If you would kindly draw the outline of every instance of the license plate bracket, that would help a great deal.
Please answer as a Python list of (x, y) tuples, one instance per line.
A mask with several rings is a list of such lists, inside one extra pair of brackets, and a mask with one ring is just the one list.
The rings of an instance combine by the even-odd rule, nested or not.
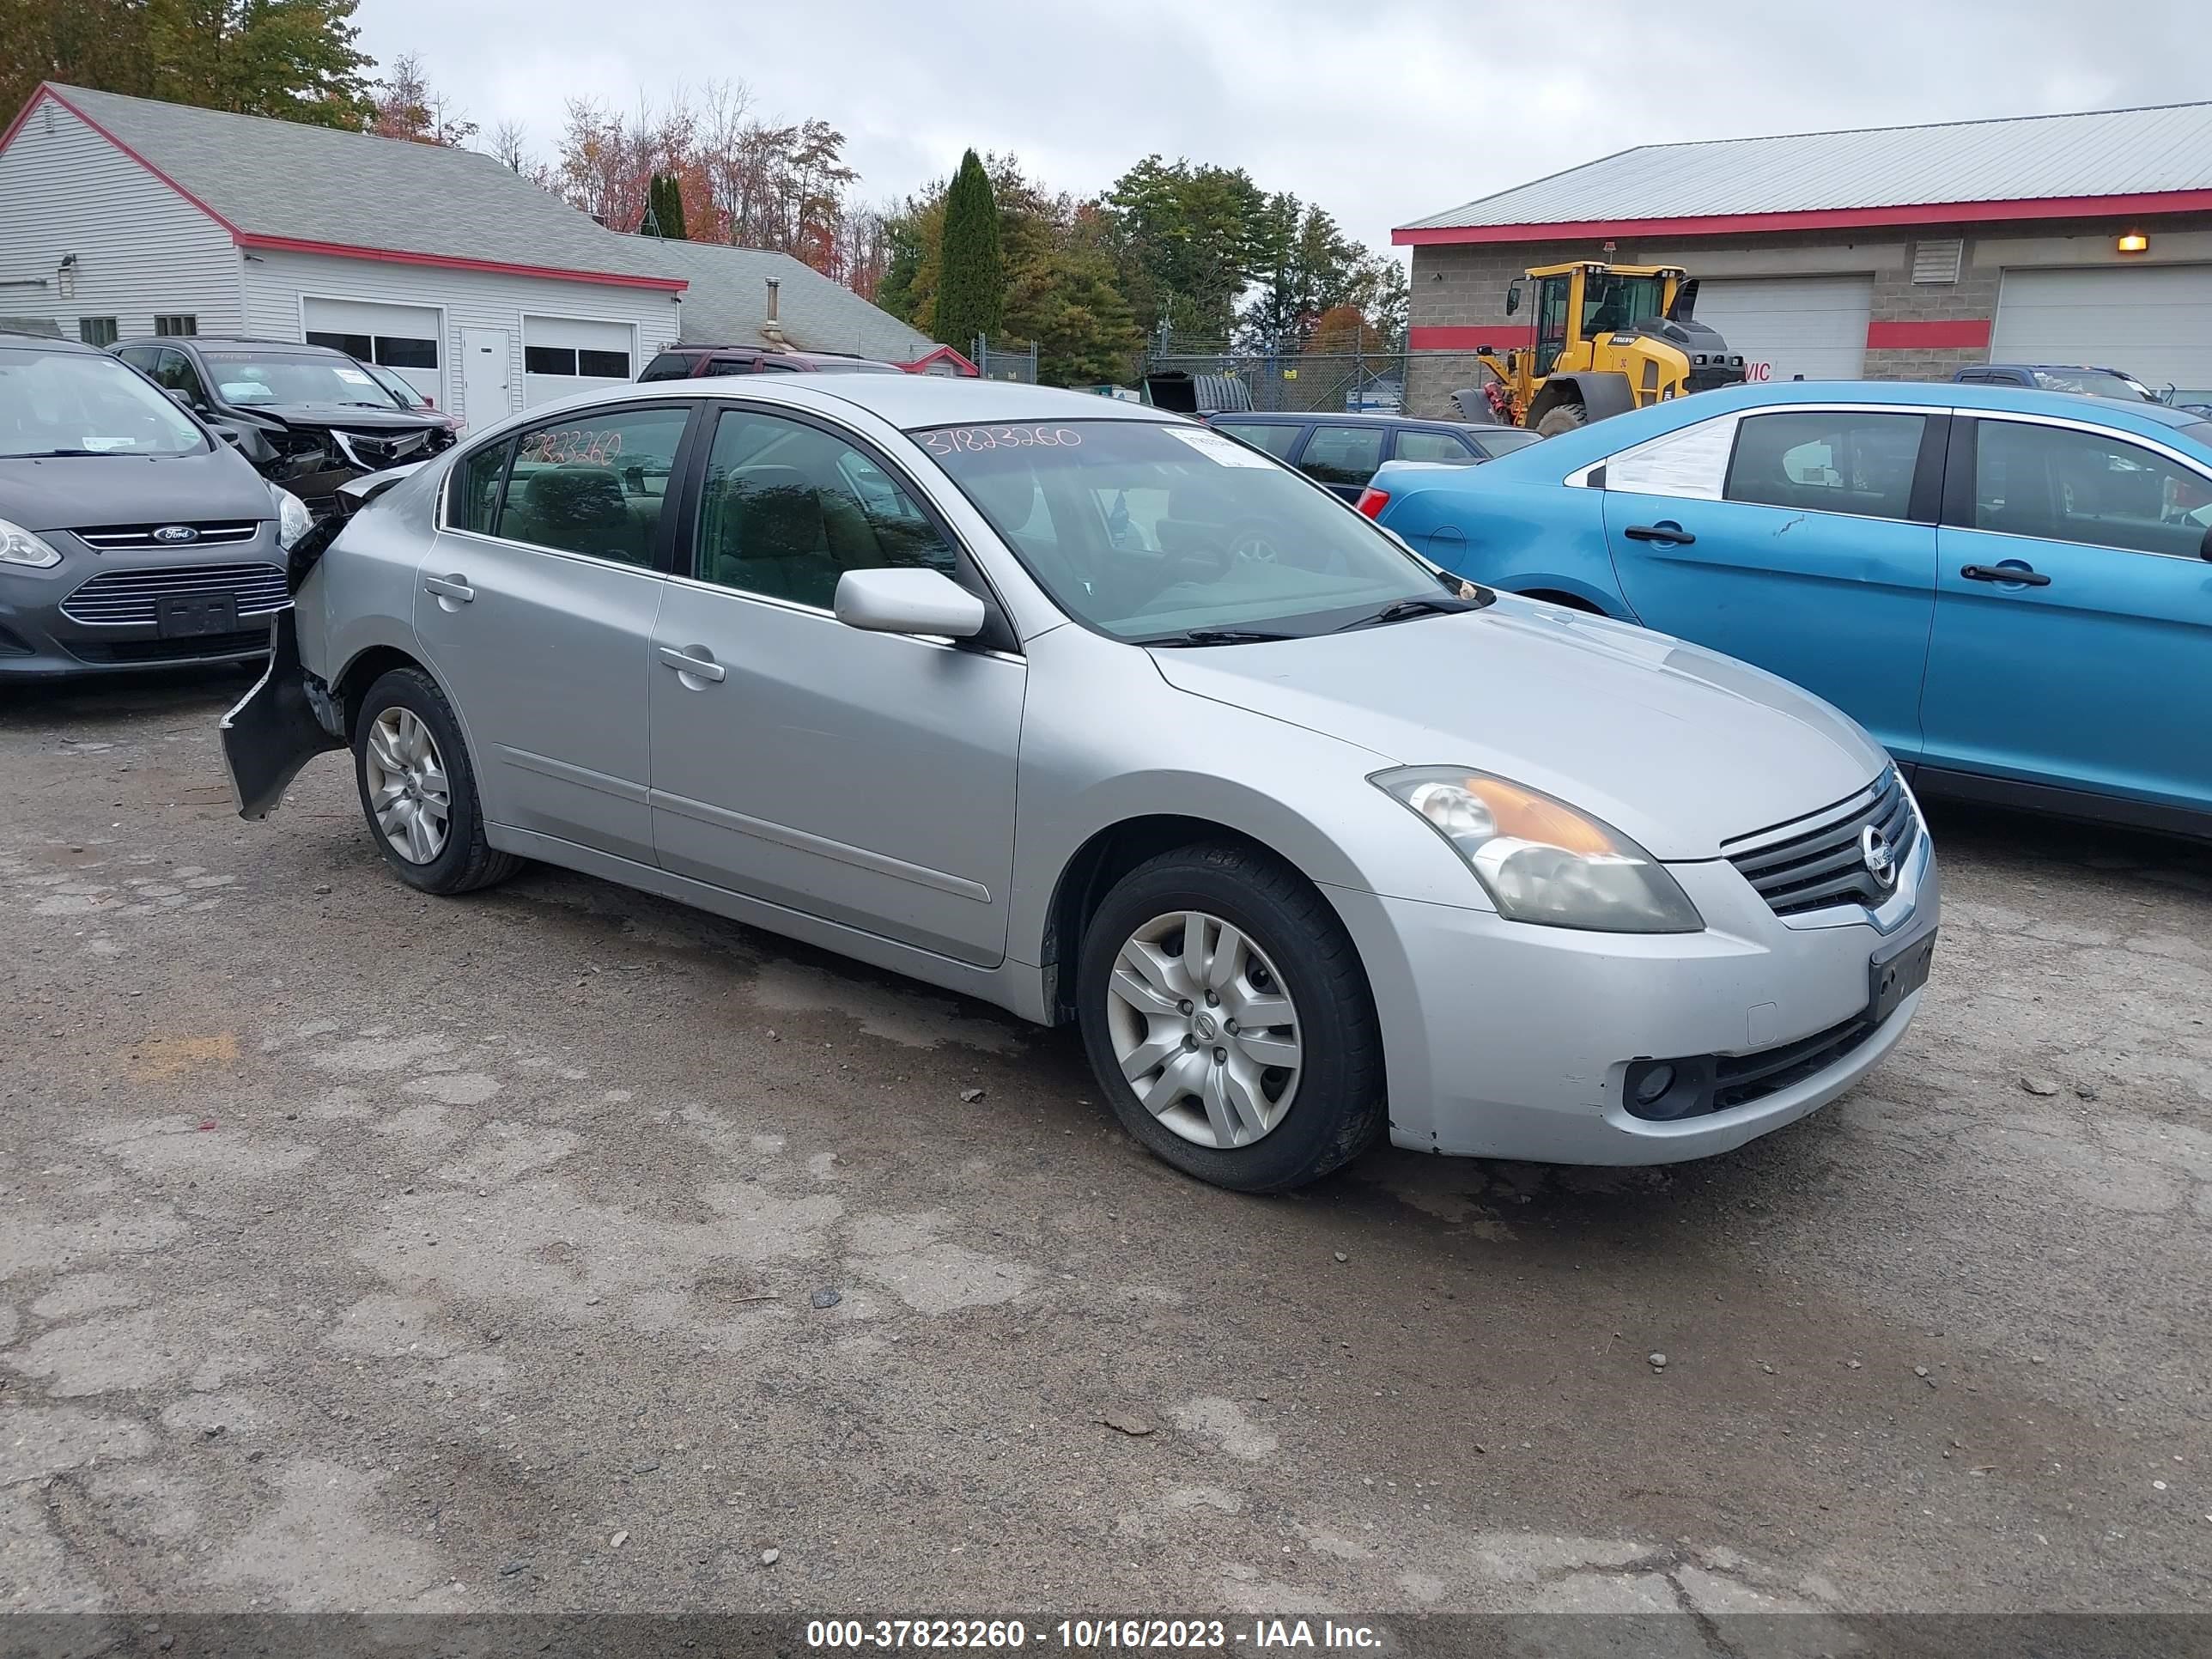
[(1905, 1000), (1928, 983), (1938, 933), (1933, 928), (1912, 939), (1873, 956), (1869, 962), (1869, 1016), (1876, 1024), (1888, 1018)]
[(235, 596), (230, 592), (171, 594), (160, 597), (156, 602), (156, 621), (160, 635), (165, 638), (191, 638), (209, 636), (240, 631)]

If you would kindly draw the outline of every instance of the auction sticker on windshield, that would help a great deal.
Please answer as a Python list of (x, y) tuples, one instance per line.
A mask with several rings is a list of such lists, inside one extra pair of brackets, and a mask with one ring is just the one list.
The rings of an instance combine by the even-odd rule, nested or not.
[(1222, 465), (1273, 469), (1277, 463), (1221, 434), (1208, 430), (1164, 425), (1163, 431)]

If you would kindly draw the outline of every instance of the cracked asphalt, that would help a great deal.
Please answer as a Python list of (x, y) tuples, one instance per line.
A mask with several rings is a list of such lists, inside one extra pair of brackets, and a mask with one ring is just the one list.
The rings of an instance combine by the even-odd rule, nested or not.
[(0, 962), (9, 1015), (0, 1085), (0, 1606), (53, 1612), (329, 1609), (1185, 1612), (2203, 1610), (2212, 1534), (2206, 1337), (2212, 1305), (2212, 854), (2165, 842), (1992, 814), (1937, 811), (1948, 914), (1930, 996), (1899, 1054), (1851, 1097), (1740, 1153), (1666, 1171), (1581, 1170), (1381, 1154), (1293, 1199), (1232, 1197), (1175, 1176), (1121, 1134), (1088, 1085), (1077, 1042), (714, 918), (544, 867), (465, 902), (424, 899), (386, 876), (361, 824), (344, 757), (319, 759), (264, 825), (231, 814), (214, 722), (246, 682), (234, 674), (0, 692)]

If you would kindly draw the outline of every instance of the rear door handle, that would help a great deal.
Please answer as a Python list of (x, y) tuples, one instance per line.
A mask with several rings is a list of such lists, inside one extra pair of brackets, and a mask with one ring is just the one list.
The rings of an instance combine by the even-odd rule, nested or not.
[(475, 592), (458, 573), (447, 578), (426, 577), (423, 581), (425, 591), (435, 596), (463, 603), (471, 602), (475, 597)]
[(1697, 538), (1673, 521), (1662, 521), (1656, 525), (1627, 526), (1621, 533), (1628, 539), (1667, 544), (1686, 545), (1693, 544)]
[(692, 655), (685, 650), (674, 647), (660, 647), (658, 654), (663, 664), (679, 673), (710, 682), (720, 683), (726, 679), (726, 669), (710, 659)]
[(2024, 565), (2014, 566), (1969, 564), (1962, 567), (1960, 574), (1963, 578), (1972, 580), (2039, 587), (2051, 586), (2052, 578)]

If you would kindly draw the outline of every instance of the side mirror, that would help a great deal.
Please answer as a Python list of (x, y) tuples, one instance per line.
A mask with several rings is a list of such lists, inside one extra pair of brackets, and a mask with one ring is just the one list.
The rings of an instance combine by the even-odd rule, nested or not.
[(241, 434), (234, 428), (227, 426), (216, 426), (211, 428), (221, 441), (235, 448), (241, 444)]
[(192, 401), (185, 392), (174, 387), (164, 387), (164, 391), (168, 397), (180, 407), (191, 411), (194, 407)]
[(1509, 284), (1505, 301), (1505, 313), (1510, 316), (1516, 313), (1521, 305), (1522, 294), (1522, 284), (1517, 281)]
[(982, 600), (936, 570), (919, 568), (889, 568), (846, 571), (840, 578), (834, 600), (835, 615), (842, 623), (866, 631), (958, 638), (972, 637), (982, 629), (988, 615)]

